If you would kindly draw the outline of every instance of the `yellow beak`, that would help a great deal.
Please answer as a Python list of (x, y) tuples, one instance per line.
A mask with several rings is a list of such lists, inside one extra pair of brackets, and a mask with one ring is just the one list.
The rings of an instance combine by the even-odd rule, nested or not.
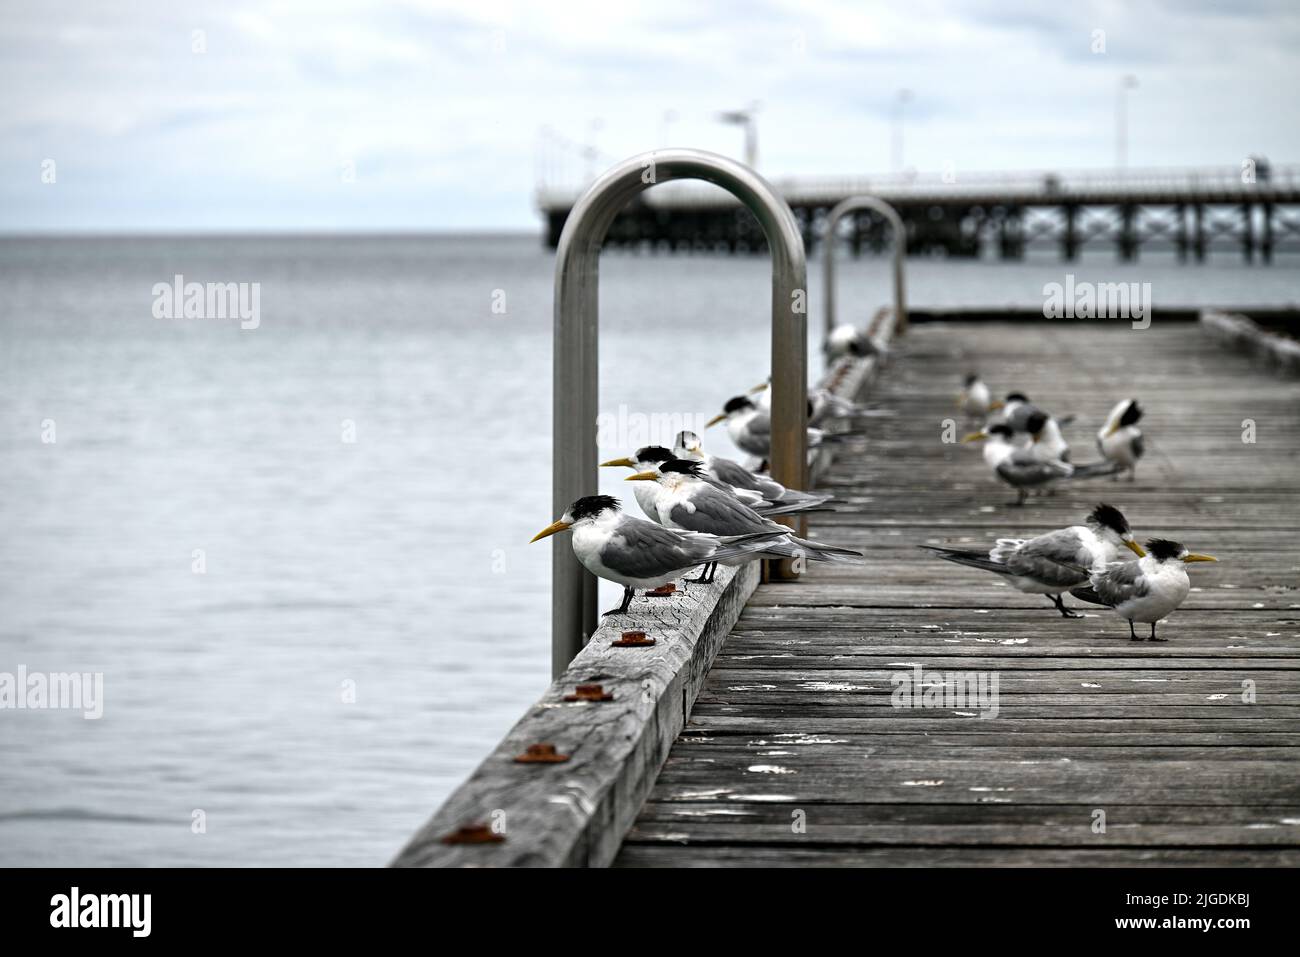
[(629, 458), (623, 458), (613, 459), (606, 462), (600, 463), (600, 467), (624, 467), (635, 468), (635, 462)]
[(1182, 559), (1185, 563), (1200, 562), (1217, 562), (1218, 560), (1211, 556), (1200, 554), (1190, 553)]
[(645, 472), (640, 472), (626, 478), (625, 481), (656, 481), (659, 475), (653, 471), (647, 471)]
[(976, 442), (984, 439), (987, 437), (985, 433), (981, 432), (976, 432), (966, 435), (961, 441), (964, 443)]
[(1106, 437), (1110, 437), (1116, 433), (1121, 426), (1117, 423), (1109, 428), (1106, 432)]
[(539, 532), (529, 541), (532, 543), (555, 534), (556, 533), (568, 529), (571, 525), (561, 520), (557, 520)]
[(1134, 540), (1130, 539), (1124, 541), (1124, 545), (1132, 551), (1139, 557), (1145, 557), (1146, 553), (1142, 546)]
[(722, 413), (715, 416), (707, 422), (705, 428), (708, 428), (726, 419), (726, 413)]
[(995, 411), (1000, 409), (1005, 406), (1005, 401), (998, 400), (990, 403), (989, 407), (990, 411)]
[(755, 386), (748, 390), (748, 394), (756, 394), (768, 389), (768, 384), (766, 381)]

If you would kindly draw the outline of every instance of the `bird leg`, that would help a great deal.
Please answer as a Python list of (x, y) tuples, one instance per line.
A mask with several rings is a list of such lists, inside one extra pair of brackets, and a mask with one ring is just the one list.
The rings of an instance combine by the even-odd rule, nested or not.
[(702, 564), (699, 577), (682, 579), (689, 583), (706, 584), (712, 581), (711, 571), (715, 567), (715, 563), (709, 562)]
[(1078, 619), (1086, 617), (1084, 615), (1073, 611), (1064, 606), (1062, 597), (1059, 595), (1048, 595), (1063, 617), (1071, 619)]
[(1156, 622), (1151, 622), (1151, 631), (1149, 640), (1163, 642), (1169, 640), (1166, 638), (1157, 638), (1156, 633)]
[(629, 586), (625, 586), (623, 600), (620, 606), (609, 610), (603, 613), (602, 617), (615, 614), (626, 614), (634, 595), (634, 590)]
[(1131, 640), (1138, 641), (1144, 640), (1136, 635), (1134, 628), (1133, 621), (1129, 619), (1130, 628)]
[(1013, 502), (1007, 503), (1008, 507), (1022, 507), (1027, 499), (1028, 495), (1027, 491), (1023, 488), (1017, 489), (1018, 495), (1017, 501)]

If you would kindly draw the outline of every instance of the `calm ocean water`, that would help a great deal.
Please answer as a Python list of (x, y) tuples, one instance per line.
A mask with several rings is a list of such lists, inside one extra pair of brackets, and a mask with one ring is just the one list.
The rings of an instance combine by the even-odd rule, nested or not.
[[(56, 710), (0, 710), (0, 865), (383, 865), (548, 684), (548, 547), (525, 543), (549, 521), (552, 257), (533, 237), (514, 237), (75, 239), (0, 239), (0, 672), (103, 672), (103, 718)], [(609, 256), (602, 262), (602, 407), (637, 438), (638, 413), (704, 417), (767, 373), (767, 264), (762, 258)], [(1295, 263), (1248, 268), (1227, 252), (1200, 268), (1155, 258), (1119, 268), (1107, 254), (1070, 267), (1079, 280), (1152, 282), (1155, 308), (1207, 304), (1285, 304), (1300, 300)], [(1063, 280), (1064, 266), (1049, 256), (1022, 264), (909, 262), (909, 299), (916, 305), (1040, 305), (1044, 282)], [(236, 320), (154, 319), (152, 286), (179, 273), (188, 281), (260, 283), (260, 327), (243, 331)], [(844, 317), (862, 320), (888, 299), (886, 262), (866, 259), (840, 269)], [(814, 326), (820, 321), (819, 269), (811, 268)], [(709, 433), (711, 448), (730, 451), (724, 435)]]

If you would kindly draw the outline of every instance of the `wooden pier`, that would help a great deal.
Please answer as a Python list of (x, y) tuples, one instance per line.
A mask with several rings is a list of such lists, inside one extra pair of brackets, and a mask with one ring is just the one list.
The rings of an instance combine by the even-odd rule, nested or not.
[[(1020, 259), (1033, 247), (1055, 247), (1064, 261), (1075, 260), (1083, 251), (1100, 247), (1113, 249), (1121, 261), (1135, 260), (1142, 250), (1174, 251), (1181, 261), (1202, 262), (1212, 254), (1230, 253), (1251, 261), (1271, 262), (1275, 254), (1300, 251), (1300, 167), (1257, 166), (1116, 171), (1101, 170), (1024, 173), (962, 173), (773, 180), (798, 221), (806, 249), (822, 242), (829, 213), (844, 198), (859, 195), (879, 196), (897, 210), (905, 224), (910, 254)], [(692, 185), (648, 194), (631, 203), (610, 226), (606, 244), (637, 250), (760, 252), (767, 248), (759, 223), (729, 196)], [(863, 209), (850, 217), (842, 233), (854, 255), (883, 252), (889, 245), (889, 230), (882, 215)], [(580, 188), (541, 187), (537, 197), (549, 245), (555, 247)]]
[[(840, 368), (835, 384), (873, 406), (819, 483), (837, 494), (837, 511), (812, 517), (812, 538), (866, 550), (866, 566), (815, 566), (799, 581), (758, 585), (753, 565), (706, 591), (632, 606), (660, 645), (648, 651), (611, 647), (618, 627), (603, 626), (566, 673), (395, 861), (406, 866), (1047, 865), (1300, 865), (1300, 580), (1300, 381), (1270, 372), (1222, 346), (1196, 322), (1159, 320), (1143, 331), (1119, 321), (927, 321), (916, 315), (885, 368)], [(1102, 499), (1123, 509), (1139, 537), (1170, 537), (1221, 561), (1192, 567), (1193, 593), (1160, 630), (1168, 643), (1131, 642), (1126, 625), (1108, 610), (1089, 606), (1085, 620), (1064, 620), (1043, 597), (1023, 595), (983, 573), (935, 560), (916, 546), (929, 543), (981, 544), (1076, 523)], [(944, 441), (960, 379), (976, 369), (999, 391), (1019, 389), (1053, 412), (1080, 417), (1066, 432), (1077, 462), (1092, 460), (1094, 434), (1115, 400), (1134, 395), (1144, 403), (1149, 450), (1134, 482), (1091, 479), (1014, 509), (974, 448)], [(997, 716), (980, 717), (979, 707), (895, 707), (895, 675), (925, 673), (997, 675)], [(545, 741), (571, 757), (565, 764), (517, 764), (514, 757)], [(613, 697), (604, 703), (571, 700), (577, 683), (596, 681)]]

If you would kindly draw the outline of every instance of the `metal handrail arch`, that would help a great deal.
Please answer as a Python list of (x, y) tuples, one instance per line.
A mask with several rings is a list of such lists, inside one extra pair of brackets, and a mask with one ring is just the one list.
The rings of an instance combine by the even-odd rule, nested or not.
[(906, 254), (906, 230), (900, 215), (891, 205), (874, 196), (860, 195), (847, 198), (834, 207), (827, 216), (824, 239), (824, 324), (822, 344), (824, 349), (836, 322), (835, 277), (835, 235), (840, 222), (847, 213), (868, 209), (878, 212), (889, 222), (893, 233), (893, 270), (895, 334), (906, 332), (907, 322), (904, 275), (904, 262)]
[[(652, 151), (621, 161), (598, 178), (571, 209), (557, 246), (554, 303), (553, 406), (553, 509), (559, 516), (577, 499), (598, 489), (596, 431), (598, 408), (598, 265), (601, 245), (614, 218), (634, 196), (660, 182), (699, 178), (729, 191), (755, 214), (767, 239), (772, 261), (771, 297), (772, 453), (769, 461), (773, 478), (791, 488), (806, 488), (807, 290), (805, 252), (800, 228), (789, 206), (762, 176), (738, 161), (700, 150), (678, 148)], [(596, 630), (596, 582), (575, 559), (566, 536), (558, 536), (552, 544), (552, 671), (557, 677)]]

